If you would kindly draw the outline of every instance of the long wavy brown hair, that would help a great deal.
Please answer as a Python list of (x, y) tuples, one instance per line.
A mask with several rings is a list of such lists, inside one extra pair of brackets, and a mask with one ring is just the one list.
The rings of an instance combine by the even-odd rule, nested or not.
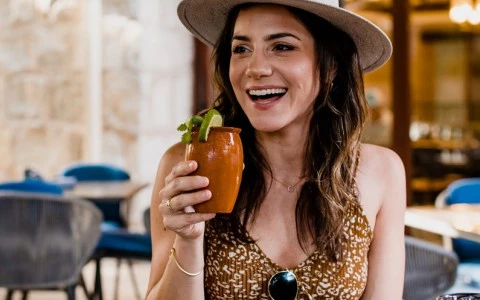
[[(307, 180), (303, 185), (296, 206), (296, 220), (297, 238), (303, 250), (307, 251), (311, 239), (318, 249), (326, 253), (330, 260), (335, 261), (341, 256), (341, 241), (346, 214), (350, 203), (356, 202), (355, 178), (356, 164), (361, 134), (367, 114), (367, 105), (364, 94), (363, 79), (358, 53), (355, 44), (349, 35), (338, 29), (323, 19), (306, 11), (288, 7), (295, 17), (302, 22), (314, 37), (317, 63), (320, 81), (320, 92), (313, 105), (313, 116), (310, 122), (303, 169), (306, 171)], [(218, 95), (213, 105), (224, 115), (224, 125), (242, 128), (241, 136), (244, 149), (244, 159), (245, 167), (238, 198), (233, 212), (228, 215), (218, 215), (212, 222), (213, 226), (227, 228), (240, 240), (248, 243), (253, 242), (246, 231), (247, 224), (254, 221), (268, 190), (266, 174), (272, 176), (272, 171), (255, 136), (255, 130), (237, 101), (229, 79), (229, 67), (231, 55), (231, 44), (234, 27), (239, 11), (251, 5), (240, 5), (231, 11), (224, 29), (214, 49), (213, 56), (215, 71), (214, 78)]]

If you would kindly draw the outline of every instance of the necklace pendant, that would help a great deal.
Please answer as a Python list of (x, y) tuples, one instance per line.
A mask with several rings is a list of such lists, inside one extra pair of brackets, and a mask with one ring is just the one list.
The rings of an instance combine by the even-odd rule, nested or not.
[(293, 185), (289, 185), (287, 188), (287, 191), (292, 193), (293, 192), (295, 191), (295, 187)]

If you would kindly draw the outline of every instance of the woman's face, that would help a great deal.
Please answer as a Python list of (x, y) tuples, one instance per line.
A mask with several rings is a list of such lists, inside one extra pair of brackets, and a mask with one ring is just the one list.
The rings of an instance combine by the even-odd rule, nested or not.
[(255, 129), (260, 131), (271, 132), (295, 125), (303, 127), (308, 126), (312, 113), (314, 101), (319, 92), (319, 77), (316, 64), (315, 47), (314, 38), (306, 28), (292, 13), (282, 6), (274, 5), (256, 5), (240, 11), (235, 24), (231, 48), (232, 53), (229, 76), (236, 98)]

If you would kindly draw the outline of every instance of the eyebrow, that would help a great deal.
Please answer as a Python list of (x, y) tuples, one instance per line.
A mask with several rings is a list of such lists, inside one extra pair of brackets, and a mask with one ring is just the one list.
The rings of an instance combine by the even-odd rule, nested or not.
[[(281, 32), (282, 33), (277, 33), (269, 35), (264, 38), (264, 41), (269, 41), (281, 38), (287, 37), (291, 37), (296, 39), (300, 41), (300, 38), (293, 34), (289, 33)], [(251, 41), (249, 37), (242, 35), (235, 35), (232, 37), (232, 41), (234, 40), (247, 41), (247, 42)]]

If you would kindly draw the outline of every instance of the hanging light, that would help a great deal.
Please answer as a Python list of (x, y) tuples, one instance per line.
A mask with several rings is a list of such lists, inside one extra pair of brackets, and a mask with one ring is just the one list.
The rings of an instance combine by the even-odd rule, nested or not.
[(468, 23), (472, 25), (476, 25), (480, 24), (480, 0), (450, 0), (450, 4), (449, 17), (453, 22), (461, 24)]
[(469, 22), (474, 25), (476, 25), (480, 24), (480, 1), (478, 0), (476, 2), (476, 4), (472, 10), (471, 14), (469, 18)]
[(473, 8), (469, 15), (468, 20), (469, 23), (473, 25), (477, 25), (480, 24), (480, 11)]

